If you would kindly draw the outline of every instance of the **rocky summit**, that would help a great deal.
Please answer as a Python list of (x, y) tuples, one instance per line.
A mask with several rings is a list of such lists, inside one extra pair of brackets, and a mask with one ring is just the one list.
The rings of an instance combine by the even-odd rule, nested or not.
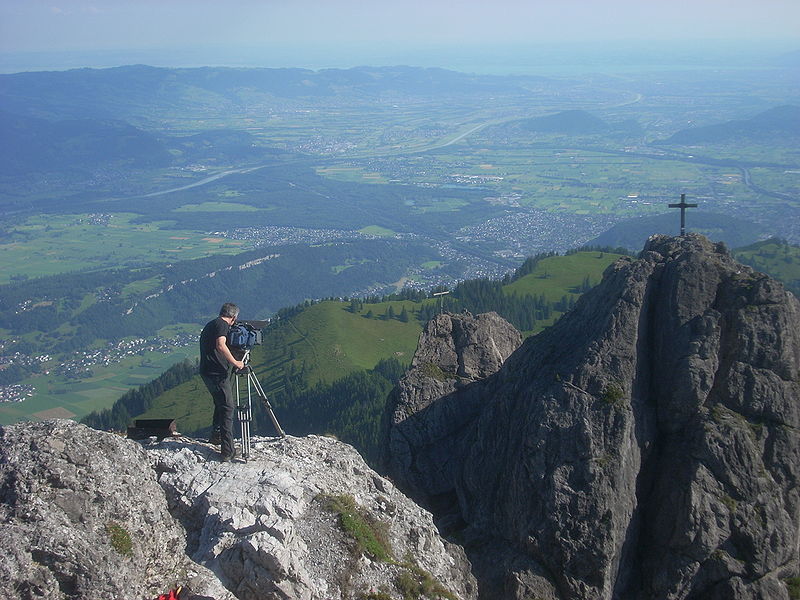
[(352, 447), (327, 437), (253, 438), (249, 461), (220, 462), (215, 447), (184, 437), (136, 442), (63, 420), (0, 427), (0, 547), (0, 598), (148, 600), (184, 585), (182, 600), (331, 599), (357, 598), (398, 599), (425, 592), (432, 597), (475, 599), (478, 589), (462, 550), (440, 538), (431, 517), (370, 468)]
[[(394, 390), (387, 412), (386, 464), (398, 484), (434, 511), (447, 534), (462, 541), (478, 576), (482, 599), (789, 599), (789, 584), (797, 584), (800, 535), (800, 304), (781, 284), (736, 262), (724, 247), (692, 234), (677, 238), (653, 236), (638, 259), (622, 259), (607, 269), (602, 283), (581, 298), (574, 310), (541, 334), (528, 339), (500, 365), (487, 360), (469, 374), (454, 367), (463, 339), (454, 323), (466, 320), (478, 330), (482, 316), (443, 315), (427, 326), (413, 368)], [(492, 327), (472, 334), (500, 348), (517, 344), (492, 317)]]

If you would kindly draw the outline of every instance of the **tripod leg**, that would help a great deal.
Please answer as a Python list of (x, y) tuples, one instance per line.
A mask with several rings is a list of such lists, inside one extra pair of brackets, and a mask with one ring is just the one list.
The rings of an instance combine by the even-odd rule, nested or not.
[(243, 404), (240, 392), (240, 376), (236, 375), (236, 391), (237, 415), (240, 423), (242, 446), (242, 457), (246, 460), (250, 453), (250, 423), (251, 419), (250, 402), (250, 385), (248, 380), (247, 387), (247, 404)]
[(253, 386), (261, 399), (269, 415), (273, 425), (276, 431), (280, 437), (286, 437), (285, 433), (282, 429), (263, 389), (260, 383), (253, 372), (251, 371), (248, 376), (253, 381)]
[(237, 417), (240, 424), (241, 438), (244, 439), (245, 432), (244, 429), (244, 422), (242, 416), (241, 403), (240, 384), (240, 380), (238, 376), (235, 377), (236, 393), (236, 397)]
[(242, 443), (243, 443), (242, 455), (245, 460), (249, 457), (251, 445), (250, 442), (250, 426), (252, 418), (251, 413), (251, 385), (248, 377), (247, 384), (247, 397), (246, 404), (243, 408), (244, 417), (242, 421), (244, 432)]

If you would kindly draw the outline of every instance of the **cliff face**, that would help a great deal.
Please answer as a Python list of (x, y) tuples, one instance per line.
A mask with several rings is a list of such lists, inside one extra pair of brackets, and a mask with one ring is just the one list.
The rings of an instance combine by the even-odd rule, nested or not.
[[(390, 414), (388, 457), (397, 481), (442, 512), (443, 521), (459, 529), (480, 574), (484, 598), (789, 598), (782, 578), (798, 575), (800, 438), (800, 305), (780, 284), (735, 262), (724, 249), (695, 234), (681, 238), (652, 237), (639, 259), (621, 260), (607, 270), (602, 283), (583, 297), (574, 310), (545, 332), (527, 340), (492, 376), (464, 385), (437, 364), (435, 352), (421, 348), (428, 366), (418, 364), (394, 392)], [(424, 395), (426, 404), (410, 415), (406, 409)], [(434, 478), (423, 475), (430, 465), (440, 465)]]
[[(440, 483), (449, 486), (453, 476), (450, 470), (455, 463), (454, 458), (459, 449), (449, 443), (458, 441), (452, 434), (458, 432), (480, 412), (483, 400), (479, 394), (460, 393), (457, 402), (436, 401), (444, 397), (451, 398), (456, 390), (463, 391), (470, 384), (496, 372), (522, 341), (520, 332), (494, 312), (475, 316), (468, 313), (458, 315), (441, 314), (430, 321), (422, 334), (410, 369), (388, 399), (384, 423), (391, 426), (384, 428), (386, 447), (384, 462), (390, 477), (400, 477), (406, 487), (422, 499), (441, 492)], [(416, 450), (430, 440), (436, 440), (437, 452), (421, 453)]]
[[(323, 437), (271, 439), (254, 437), (251, 458), (247, 463), (220, 463), (212, 446), (184, 438), (142, 444), (62, 420), (0, 427), (0, 547), (0, 598), (63, 600), (73, 598), (149, 599), (183, 584), (193, 591), (192, 600), (321, 599), (362, 598), (372, 591), (388, 598), (403, 598), (397, 582), (433, 586), (433, 581), (459, 599), (475, 598), (477, 588), (462, 550), (440, 539), (430, 516), (370, 469), (351, 446)], [(333, 497), (351, 497), (350, 514), (360, 513), (396, 561), (379, 560), (342, 528), (343, 517), (330, 510)]]

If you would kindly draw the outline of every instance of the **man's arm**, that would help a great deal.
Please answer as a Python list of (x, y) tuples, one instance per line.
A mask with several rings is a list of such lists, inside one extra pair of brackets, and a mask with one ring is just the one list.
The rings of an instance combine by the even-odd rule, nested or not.
[(237, 360), (232, 354), (230, 350), (227, 345), (225, 336), (221, 336), (216, 339), (216, 348), (219, 352), (228, 362), (238, 369), (243, 369), (245, 365), (244, 365), (243, 361)]

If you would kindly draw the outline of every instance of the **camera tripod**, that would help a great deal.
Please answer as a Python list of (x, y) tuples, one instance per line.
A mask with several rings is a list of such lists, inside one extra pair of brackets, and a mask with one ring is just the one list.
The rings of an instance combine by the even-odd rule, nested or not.
[[(236, 371), (236, 396), (237, 416), (241, 426), (242, 456), (245, 460), (249, 457), (251, 448), (250, 437), (250, 425), (252, 421), (252, 404), (251, 400), (253, 391), (260, 397), (278, 435), (282, 438), (286, 435), (282, 429), (274, 413), (271, 405), (261, 385), (249, 364), (249, 350), (245, 350), (242, 360), (246, 366), (242, 369)], [(241, 379), (246, 379), (246, 396), (240, 394), (241, 384)]]

